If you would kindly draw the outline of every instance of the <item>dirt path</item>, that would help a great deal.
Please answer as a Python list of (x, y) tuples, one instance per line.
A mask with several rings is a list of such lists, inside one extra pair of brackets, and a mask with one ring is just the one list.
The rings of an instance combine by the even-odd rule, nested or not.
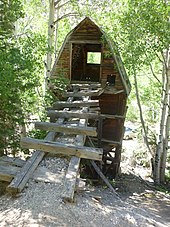
[[(96, 187), (88, 186), (86, 191), (79, 192), (76, 196), (76, 200), (75, 204), (70, 204), (62, 202), (62, 197), (65, 171), (69, 162), (65, 159), (48, 158), (41, 164), (55, 173), (58, 177), (58, 183), (51, 183), (37, 182), (34, 180), (30, 180), (27, 186), (21, 194), (17, 197), (13, 198), (8, 195), (4, 195), (0, 197), (0, 226), (3, 227), (10, 226), (19, 227), (23, 226), (44, 227), (56, 226), (63, 227), (110, 227), (114, 226), (119, 227), (142, 226), (147, 227), (154, 226), (165, 227), (170, 226), (170, 217), (169, 213), (170, 209), (170, 197), (164, 193), (158, 192), (153, 190), (136, 175), (134, 167), (129, 167), (128, 161), (125, 157), (123, 163), (128, 162), (123, 168), (125, 170), (121, 178), (116, 181), (115, 187), (121, 198), (119, 198), (112, 194), (109, 190), (104, 187)], [(131, 150), (135, 148), (132, 146)]]

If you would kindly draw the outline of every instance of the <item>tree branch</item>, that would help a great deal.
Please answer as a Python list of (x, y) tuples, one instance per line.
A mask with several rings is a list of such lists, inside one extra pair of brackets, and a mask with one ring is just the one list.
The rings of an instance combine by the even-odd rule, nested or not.
[[(152, 74), (157, 81), (161, 84), (162, 84), (162, 83), (158, 78), (154, 72), (153, 68), (150, 62), (149, 63), (149, 64)], [(145, 53), (146, 59), (147, 57), (147, 53)]]
[(160, 80), (158, 78), (154, 72), (153, 68), (151, 64), (152, 63), (149, 63), (152, 74), (157, 81), (161, 84), (162, 84)]
[(62, 16), (52, 23), (54, 24), (65, 18), (71, 16), (75, 16), (79, 14), (76, 13), (70, 13), (66, 14)]
[(164, 59), (163, 61), (155, 50), (154, 49), (155, 54), (161, 63), (164, 64)]
[(58, 5), (62, 0), (56, 0), (58, 1), (54, 2), (54, 6)]
[(56, 7), (54, 8), (57, 10), (58, 10), (64, 6), (71, 1), (69, 0), (67, 2), (63, 3), (63, 4)]

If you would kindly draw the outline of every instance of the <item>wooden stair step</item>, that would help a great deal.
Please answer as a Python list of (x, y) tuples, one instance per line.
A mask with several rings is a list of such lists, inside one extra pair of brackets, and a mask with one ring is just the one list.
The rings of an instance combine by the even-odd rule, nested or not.
[(99, 104), (99, 100), (91, 100), (87, 101), (76, 101), (70, 102), (58, 101), (53, 104), (53, 109), (59, 109), (66, 108), (81, 107), (90, 107), (95, 106), (95, 107), (97, 106), (98, 108)]
[(88, 113), (83, 113), (79, 111), (60, 111), (54, 110), (50, 110), (47, 112), (47, 116), (50, 117), (54, 117), (59, 118), (57, 117), (68, 118), (72, 118), (87, 119), (96, 119), (97, 116), (98, 118), (98, 113), (94, 113), (86, 112)]
[(97, 86), (101, 86), (101, 83), (97, 82), (87, 81), (82, 81), (72, 80), (71, 83), (71, 85), (84, 85), (91, 86), (89, 85)]
[(101, 84), (97, 83), (98, 84), (93, 84), (83, 83), (85, 84), (79, 83), (71, 83), (70, 85), (74, 88), (80, 88), (78, 89), (85, 88), (92, 88), (90, 89), (101, 88), (102, 87)]
[(21, 145), (23, 148), (40, 150), (46, 152), (52, 152), (57, 154), (57, 153), (74, 156), (87, 159), (97, 160), (101, 161), (102, 159), (103, 149), (99, 148), (94, 148), (76, 145), (65, 144), (56, 142), (52, 142), (43, 140), (28, 138), (26, 137), (21, 139)]
[(89, 90), (85, 91), (85, 90), (77, 92), (67, 92), (64, 94), (62, 95), (65, 97), (75, 97), (90, 96), (99, 96), (105, 91), (101, 88), (99, 89), (93, 90)]
[(35, 128), (37, 129), (49, 131), (58, 132), (66, 133), (71, 134), (80, 135), (93, 136), (97, 136), (97, 129), (94, 127), (88, 127), (68, 125), (61, 124), (63, 125), (57, 123), (43, 122), (36, 122), (35, 124)]
[(100, 114), (100, 113), (96, 111), (97, 112), (91, 112), (83, 113), (79, 111), (72, 111), (56, 110), (50, 110), (47, 112), (47, 116), (50, 117), (59, 118), (57, 117), (70, 118), (77, 118), (84, 119), (82, 118), (88, 119), (86, 118), (91, 119), (100, 119), (98, 118), (107, 119), (123, 119), (126, 117), (122, 115), (116, 115), (104, 114)]

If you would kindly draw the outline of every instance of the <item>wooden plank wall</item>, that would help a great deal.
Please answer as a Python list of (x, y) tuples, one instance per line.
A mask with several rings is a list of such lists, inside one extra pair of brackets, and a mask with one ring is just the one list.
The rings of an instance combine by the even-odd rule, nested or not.
[[(98, 26), (97, 26), (93, 23), (89, 21), (84, 21), (70, 36), (65, 44), (63, 51), (60, 56), (60, 57), (56, 66), (56, 69), (54, 74), (62, 74), (61, 71), (64, 71), (63, 75), (69, 79), (70, 79), (70, 67), (71, 47), (72, 43), (80, 41), (80, 42), (89, 40), (89, 44), (92, 41), (96, 41), (101, 42), (102, 35), (103, 35)], [(124, 89), (119, 73), (118, 73), (116, 64), (113, 58), (110, 54), (110, 50), (108, 44), (106, 43), (102, 43), (102, 54), (101, 71), (101, 75), (100, 82), (102, 82), (102, 84), (105, 84), (107, 80), (107, 76), (111, 74), (116, 75), (116, 79), (115, 88), (119, 90), (120, 90)]]

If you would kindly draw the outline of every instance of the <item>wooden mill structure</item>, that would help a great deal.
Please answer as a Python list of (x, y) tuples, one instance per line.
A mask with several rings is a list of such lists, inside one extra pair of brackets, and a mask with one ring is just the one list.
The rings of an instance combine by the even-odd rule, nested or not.
[[(69, 79), (70, 83), (78, 86), (82, 89), (86, 87), (90, 84), (102, 89), (102, 91), (98, 97), (95, 93), (90, 96), (92, 100), (99, 99), (99, 118), (89, 119), (88, 124), (93, 126), (97, 122), (98, 134), (98, 138), (90, 138), (94, 141), (98, 140), (97, 146), (104, 148), (103, 163), (104, 161), (103, 172), (113, 177), (115, 177), (119, 170), (121, 155), (122, 140), (124, 133), (124, 122), (127, 108), (126, 106), (127, 98), (131, 90), (131, 86), (124, 67), (119, 54), (116, 49), (116, 47), (107, 37), (107, 35), (89, 18), (87, 17), (77, 25), (66, 37), (52, 70), (51, 78), (56, 78), (60, 76), (63, 76)], [(76, 93), (74, 95), (76, 98)]]
[[(70, 163), (65, 178), (65, 188), (63, 198), (68, 201), (73, 201), (74, 194), (77, 176), (78, 176), (81, 159), (88, 159), (91, 165), (110, 188), (112, 188), (105, 175), (113, 179), (118, 174), (120, 166), (122, 142), (124, 133), (124, 123), (127, 109), (126, 105), (131, 86), (119, 54), (116, 49), (116, 46), (108, 39), (106, 35), (90, 18), (86, 17), (67, 35), (56, 60), (50, 75), (50, 81), (53, 82), (52, 86), (53, 90), (58, 90), (54, 80), (62, 77), (66, 78), (69, 82), (64, 92), (60, 96), (63, 100), (57, 100), (47, 112), (49, 118), (49, 122), (38, 122), (34, 124), (37, 129), (44, 130), (48, 132), (47, 136), (43, 140), (31, 138), (22, 138), (21, 143), (22, 147), (35, 150), (31, 158), (26, 162), (20, 163), (21, 170), (15, 169), (15, 175), (0, 168), (0, 179), (11, 182), (6, 190), (13, 193), (20, 192), (46, 153), (62, 154), (70, 156)], [(17, 166), (19, 161), (12, 161)], [(11, 158), (8, 162), (11, 162)]]

